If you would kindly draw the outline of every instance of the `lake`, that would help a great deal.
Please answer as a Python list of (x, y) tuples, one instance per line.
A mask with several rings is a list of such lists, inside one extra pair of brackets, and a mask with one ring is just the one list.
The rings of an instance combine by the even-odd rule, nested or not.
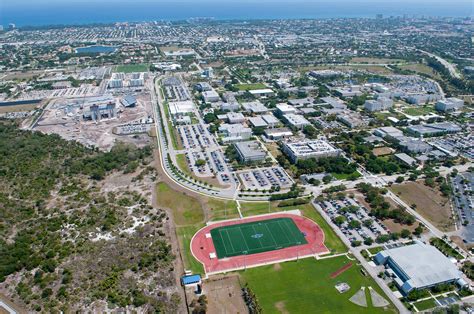
[(75, 49), (75, 52), (79, 54), (84, 53), (111, 53), (115, 52), (118, 48), (119, 47), (111, 46), (93, 45), (94, 46), (80, 47)]

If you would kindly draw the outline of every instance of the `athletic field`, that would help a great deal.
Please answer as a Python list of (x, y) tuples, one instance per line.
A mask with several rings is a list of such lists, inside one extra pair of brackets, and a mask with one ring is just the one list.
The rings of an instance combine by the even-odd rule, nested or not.
[(276, 218), (272, 219), (264, 220), (240, 224), (220, 227), (211, 230), (211, 237), (219, 259), (236, 256), (252, 254), (275, 250), (303, 244), (307, 244), (305, 237), (291, 218)]

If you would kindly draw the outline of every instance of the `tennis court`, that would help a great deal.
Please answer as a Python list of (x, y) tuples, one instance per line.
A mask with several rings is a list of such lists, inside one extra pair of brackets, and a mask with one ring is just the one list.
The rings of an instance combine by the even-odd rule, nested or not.
[(217, 257), (220, 259), (229, 257), (252, 254), (275, 250), (298, 245), (307, 244), (305, 237), (291, 218), (276, 218), (216, 228), (210, 231), (213, 243), (216, 250)]

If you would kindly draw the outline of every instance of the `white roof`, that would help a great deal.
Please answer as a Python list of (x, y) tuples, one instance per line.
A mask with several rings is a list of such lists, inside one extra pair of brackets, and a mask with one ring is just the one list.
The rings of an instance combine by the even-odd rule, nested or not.
[(251, 117), (248, 119), (251, 124), (255, 127), (263, 127), (267, 126), (267, 124), (262, 117), (258, 116), (256, 117)]
[(274, 93), (273, 90), (269, 89), (256, 89), (254, 90), (250, 90), (248, 91), (252, 94), (257, 94), (255, 95), (262, 94), (269, 94)]
[(266, 123), (271, 124), (275, 124), (279, 123), (279, 121), (276, 117), (271, 114), (265, 114), (267, 115), (262, 115), (262, 118)]
[(281, 103), (282, 104), (277, 104), (276, 107), (279, 110), (284, 113), (295, 113), (296, 111), (296, 109), (292, 106), (287, 104)]
[(301, 115), (293, 114), (287, 114), (283, 116), (289, 123), (295, 126), (308, 125), (312, 124), (305, 118)]
[(192, 112), (193, 108), (194, 110), (194, 105), (192, 101), (188, 100), (189, 101), (170, 102), (169, 105), (170, 111), (172, 115), (180, 114), (183, 113), (187, 113)]
[(443, 282), (454, 280), (460, 278), (460, 273), (457, 267), (444, 255), (440, 251), (434, 247), (417, 241), (415, 244), (396, 248), (383, 251), (383, 253), (391, 258), (391, 259), (406, 276), (408, 279), (410, 286), (414, 288), (421, 288)]

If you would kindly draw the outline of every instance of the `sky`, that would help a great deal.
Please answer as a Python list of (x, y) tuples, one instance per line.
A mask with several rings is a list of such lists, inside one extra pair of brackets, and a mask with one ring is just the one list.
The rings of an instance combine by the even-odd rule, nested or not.
[(35, 25), (104, 23), (124, 21), (169, 20), (180, 20), (192, 17), (213, 17), (217, 19), (248, 19), (301, 18), (363, 17), (372, 17), (379, 13), (389, 16), (411, 15), (472, 17), (474, 9), (474, 0), (0, 0), (0, 26), (15, 22), (18, 26)]

